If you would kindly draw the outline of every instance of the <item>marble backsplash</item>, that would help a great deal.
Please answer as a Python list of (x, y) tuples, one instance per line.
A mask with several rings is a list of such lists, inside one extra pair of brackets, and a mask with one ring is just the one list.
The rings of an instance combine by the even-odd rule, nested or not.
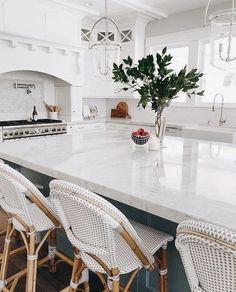
[[(29, 113), (29, 116), (33, 110), (33, 106), (36, 106), (38, 112), (47, 112), (44, 103), (44, 89), (43, 82), (36, 81), (30, 80), (5, 79), (0, 79), (0, 114), (9, 113)], [(35, 85), (36, 88), (31, 88), (31, 93), (27, 94), (26, 89), (22, 88), (14, 88), (14, 83), (36, 84)]]
[[(39, 115), (39, 118), (47, 118), (48, 114), (44, 104), (44, 100), (45, 101), (50, 104), (55, 104), (55, 91), (54, 78), (48, 75), (37, 72), (29, 71), (15, 71), (1, 74), (0, 75), (0, 120), (28, 119), (32, 116), (33, 106), (36, 106), (37, 111)], [(14, 88), (14, 83), (29, 84), (34, 84), (36, 88), (32, 88), (30, 94), (26, 94), (26, 89), (22, 88)]]

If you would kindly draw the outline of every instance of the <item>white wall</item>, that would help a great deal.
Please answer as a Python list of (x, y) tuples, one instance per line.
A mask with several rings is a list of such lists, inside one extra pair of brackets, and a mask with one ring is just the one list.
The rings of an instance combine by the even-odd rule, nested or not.
[[(19, 71), (17, 72), (13, 72), (2, 74), (0, 76), (0, 120), (27, 119), (31, 117), (33, 110), (33, 106), (35, 105), (40, 118), (47, 118), (47, 111), (44, 104), (44, 101), (50, 104), (55, 104), (55, 99), (54, 78), (47, 75), (34, 72), (29, 72)], [(33, 89), (31, 94), (26, 94), (26, 89), (16, 89), (12, 86), (15, 82), (22, 83), (34, 83), (37, 88)]]

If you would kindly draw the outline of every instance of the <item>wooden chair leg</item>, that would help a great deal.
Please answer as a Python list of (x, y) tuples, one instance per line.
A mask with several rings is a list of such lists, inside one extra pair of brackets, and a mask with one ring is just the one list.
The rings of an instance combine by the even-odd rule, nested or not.
[(73, 268), (72, 273), (70, 284), (70, 287), (69, 292), (76, 292), (78, 287), (81, 274), (84, 268), (84, 265), (80, 258), (75, 255), (74, 260)]
[(137, 270), (133, 271), (129, 278), (129, 279), (126, 285), (123, 289), (123, 292), (128, 292), (130, 287), (139, 271), (141, 270), (139, 269), (135, 269)]
[(26, 286), (26, 292), (36, 292), (36, 284), (37, 266), (37, 262), (38, 254), (37, 256), (36, 251), (35, 240), (36, 240), (34, 231), (29, 236), (29, 251), (27, 255), (27, 267)]
[(120, 289), (120, 285), (119, 280), (113, 280), (112, 285), (112, 292), (119, 292)]
[(118, 268), (114, 268), (112, 269), (111, 270), (111, 274), (113, 279), (112, 280), (112, 292), (119, 292), (120, 288), (119, 273), (119, 272)]
[(55, 273), (56, 271), (56, 263), (55, 259), (56, 249), (56, 230), (54, 230), (56, 229), (52, 230), (49, 236), (48, 249), (49, 257), (50, 259), (49, 270), (51, 273)]
[(167, 255), (167, 244), (160, 249), (160, 255), (159, 272), (159, 286), (160, 292), (168, 292), (168, 272)]
[(6, 283), (6, 279), (8, 266), (10, 249), (10, 245), (14, 229), (12, 224), (10, 220), (7, 227), (3, 254), (1, 267), (0, 274), (0, 291), (5, 288)]

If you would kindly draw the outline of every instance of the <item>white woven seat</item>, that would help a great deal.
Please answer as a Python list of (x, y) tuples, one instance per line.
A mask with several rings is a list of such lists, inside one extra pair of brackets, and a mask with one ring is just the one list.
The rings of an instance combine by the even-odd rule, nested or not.
[(142, 240), (143, 244), (146, 248), (150, 254), (154, 255), (160, 248), (168, 242), (174, 239), (173, 238), (173, 237), (165, 233), (155, 229), (149, 227), (132, 220), (129, 220), (132, 225), (140, 238)]
[(208, 223), (192, 220), (181, 222), (177, 230), (176, 246), (180, 253), (188, 280), (192, 292), (236, 292), (236, 233)]
[[(61, 224), (52, 204), (43, 195), (30, 181), (21, 174), (7, 165), (0, 163), (0, 205), (10, 218), (9, 221), (6, 237), (0, 275), (0, 292), (3, 288), (5, 291), (14, 291), (18, 279), (26, 274), (27, 278), (26, 285), (26, 292), (36, 292), (36, 274), (38, 262), (38, 253), (44, 242), (48, 239), (49, 247), (49, 252), (48, 256), (40, 260), (41, 265), (49, 261), (50, 263), (49, 267), (51, 271), (55, 271), (56, 267), (55, 255), (57, 255), (68, 262), (74, 263), (56, 251), (56, 234), (55, 229), (61, 227)], [(14, 287), (9, 290), (6, 288), (7, 278), (6, 280), (7, 270), (7, 265), (10, 252), (10, 244), (12, 236), (16, 229), (21, 235), (27, 251), (27, 272), (21, 272), (10, 278)], [(42, 231), (46, 232), (40, 243), (36, 242), (39, 238), (38, 233)], [(82, 280), (84, 280), (88, 276), (88, 271), (84, 271)]]
[[(62, 181), (55, 180), (50, 183), (50, 195), (68, 237), (73, 246), (78, 249), (82, 260), (90, 270), (96, 273), (106, 274), (109, 278), (113, 280), (113, 291), (118, 291), (115, 281), (119, 283), (119, 275), (132, 272), (135, 276), (137, 271), (144, 267), (145, 268), (151, 270), (156, 266), (156, 263), (154, 255), (156, 251), (160, 250), (166, 252), (167, 243), (174, 239), (168, 235), (136, 222), (130, 223), (126, 217), (116, 208), (110, 203), (104, 199), (88, 190), (73, 184)], [(167, 291), (167, 267), (160, 266), (161, 276), (165, 276), (165, 282), (161, 277), (160, 284), (160, 291)], [(162, 257), (160, 260), (162, 264)]]

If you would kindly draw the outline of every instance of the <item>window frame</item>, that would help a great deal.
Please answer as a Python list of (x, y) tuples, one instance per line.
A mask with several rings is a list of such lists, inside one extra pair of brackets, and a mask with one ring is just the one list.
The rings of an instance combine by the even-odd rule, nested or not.
[[(159, 49), (160, 51), (166, 46), (171, 49), (176, 48), (187, 47), (188, 49), (188, 53), (187, 68), (189, 65), (189, 53), (190, 49), (189, 44), (188, 42), (179, 42), (177, 43), (165, 44), (154, 46), (151, 47), (150, 53), (154, 55)], [(182, 105), (188, 103), (188, 99), (189, 99), (186, 94), (185, 101), (178, 101), (174, 99), (172, 102), (172, 104), (177, 105)]]
[[(202, 71), (204, 67), (204, 46), (210, 39), (210, 27), (203, 27), (205, 28), (193, 29), (191, 30), (178, 32), (146, 38), (146, 54), (153, 54), (155, 48), (164, 46), (171, 47), (182, 46), (187, 44), (189, 48), (188, 65), (188, 69), (194, 68), (198, 68), (198, 70)], [(202, 98), (199, 96), (192, 96), (191, 100), (187, 97), (185, 102), (181, 102), (173, 101), (172, 104), (173, 107), (191, 107), (208, 108), (213, 104), (209, 102), (202, 102)], [(227, 108), (236, 108), (236, 103), (229, 103), (225, 102), (224, 107)], [(203, 90), (202, 82), (201, 81), (199, 89)]]

